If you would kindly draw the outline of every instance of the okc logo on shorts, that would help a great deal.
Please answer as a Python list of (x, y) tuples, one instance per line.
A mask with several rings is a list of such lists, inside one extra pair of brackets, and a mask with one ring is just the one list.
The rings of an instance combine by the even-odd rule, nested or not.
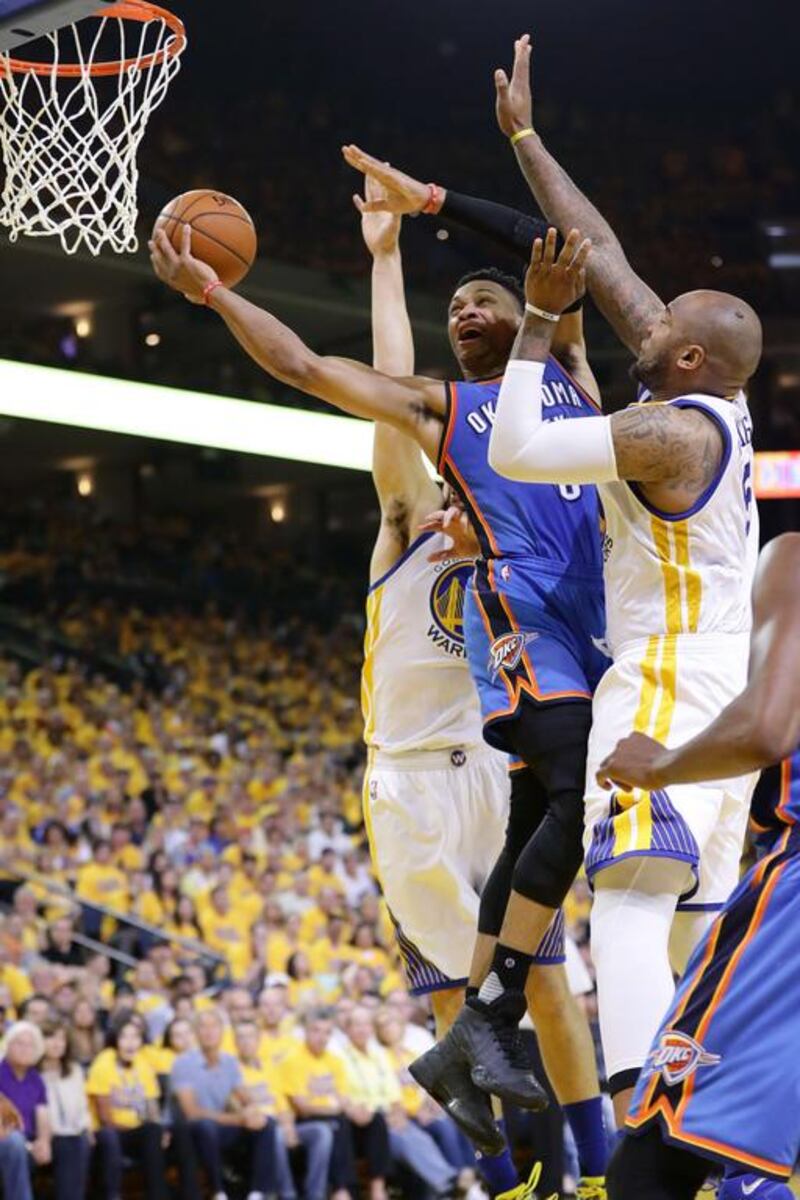
[(503, 635), (495, 640), (490, 647), (489, 662), (489, 667), (493, 680), (501, 669), (512, 671), (518, 666), (527, 644), (540, 636), (536, 633), (526, 633), (517, 632)]
[(690, 1076), (701, 1066), (715, 1066), (722, 1060), (720, 1056), (707, 1052), (700, 1044), (687, 1034), (674, 1030), (667, 1030), (661, 1035), (658, 1045), (650, 1054), (652, 1071), (660, 1071), (668, 1086), (673, 1086), (682, 1082)]

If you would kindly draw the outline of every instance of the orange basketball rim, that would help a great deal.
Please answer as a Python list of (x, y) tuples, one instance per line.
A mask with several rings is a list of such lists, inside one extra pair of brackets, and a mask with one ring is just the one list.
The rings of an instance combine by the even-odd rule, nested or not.
[(134, 22), (164, 21), (174, 35), (165, 46), (154, 52), (140, 57), (134, 56), (124, 59), (85, 63), (52, 63), (10, 58), (4, 61), (0, 57), (0, 70), (6, 69), (18, 74), (56, 75), (63, 78), (80, 77), (86, 74), (97, 77), (114, 75), (131, 69), (148, 70), (164, 61), (166, 57), (177, 58), (186, 47), (186, 36), (184, 24), (175, 14), (146, 0), (122, 0), (106, 7), (93, 15), (99, 19), (116, 19)]

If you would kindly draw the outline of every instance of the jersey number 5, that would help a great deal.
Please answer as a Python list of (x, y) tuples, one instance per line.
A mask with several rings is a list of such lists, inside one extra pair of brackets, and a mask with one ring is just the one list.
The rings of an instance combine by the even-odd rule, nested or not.
[(745, 509), (746, 525), (746, 535), (749, 535), (751, 520), (751, 511), (753, 496), (751, 481), (752, 469), (752, 461), (747, 461), (744, 465), (742, 480), (742, 492)]

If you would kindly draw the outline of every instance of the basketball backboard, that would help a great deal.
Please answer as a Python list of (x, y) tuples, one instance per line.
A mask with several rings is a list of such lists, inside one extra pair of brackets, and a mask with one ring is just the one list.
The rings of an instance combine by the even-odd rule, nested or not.
[(0, 0), (0, 54), (22, 45), (53, 30), (83, 19), (110, 4), (112, 0)]

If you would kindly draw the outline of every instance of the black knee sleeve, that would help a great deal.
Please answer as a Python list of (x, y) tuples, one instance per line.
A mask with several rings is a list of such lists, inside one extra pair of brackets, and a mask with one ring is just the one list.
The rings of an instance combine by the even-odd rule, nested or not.
[(530, 769), (519, 769), (511, 772), (511, 787), (509, 815), (503, 849), (482, 891), (479, 910), (478, 932), (495, 937), (499, 935), (512, 886), (512, 879), (517, 861), (544, 818), (547, 810), (547, 794)]
[(591, 705), (587, 700), (554, 705), (524, 705), (513, 727), (513, 737), (516, 751), (526, 762), (547, 795), (547, 812), (518, 858), (512, 877), (512, 888), (527, 898), (547, 907), (558, 908), (569, 890), (582, 861), (585, 775), (587, 745), (591, 721)]
[(653, 1126), (640, 1136), (626, 1135), (617, 1146), (607, 1170), (606, 1181), (609, 1200), (694, 1200), (709, 1172), (711, 1164), (702, 1157), (664, 1142), (659, 1128)]

